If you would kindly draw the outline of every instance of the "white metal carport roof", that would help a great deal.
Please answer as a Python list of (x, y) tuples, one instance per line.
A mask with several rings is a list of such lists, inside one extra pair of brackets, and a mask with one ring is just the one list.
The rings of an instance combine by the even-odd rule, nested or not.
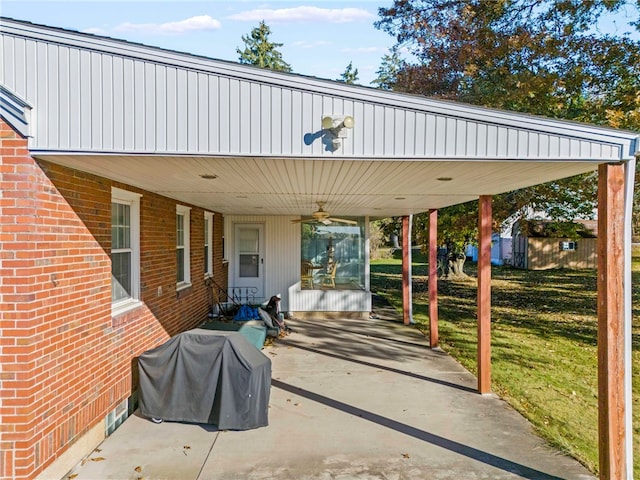
[[(333, 214), (381, 217), (416, 213), (594, 170), (599, 163), (630, 160), (638, 149), (638, 134), (465, 105), (255, 68), (107, 38), (2, 18), (2, 63), (0, 83), (27, 110), (31, 107), (30, 150), (37, 157), (130, 184), (172, 198), (226, 214), (308, 215), (320, 199)], [(324, 115), (351, 115), (356, 123), (335, 151), (327, 148), (328, 132), (320, 126)]]

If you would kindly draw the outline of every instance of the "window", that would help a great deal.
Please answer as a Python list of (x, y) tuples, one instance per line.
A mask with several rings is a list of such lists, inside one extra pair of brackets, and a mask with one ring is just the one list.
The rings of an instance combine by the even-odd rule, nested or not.
[(237, 231), (238, 238), (239, 262), (239, 278), (258, 278), (260, 275), (260, 267), (259, 263), (260, 253), (260, 228), (253, 226), (248, 226), (244, 227), (239, 227)]
[(578, 246), (577, 242), (573, 241), (562, 241), (559, 243), (559, 247), (560, 251), (576, 251)]
[(214, 214), (209, 212), (204, 212), (204, 267), (205, 277), (209, 277), (213, 275), (213, 218)]
[(140, 199), (141, 195), (112, 187), (111, 220), (111, 229), (112, 241), (111, 245), (112, 297), (112, 314), (117, 314), (137, 306), (140, 298), (140, 213)]
[(178, 289), (190, 286), (191, 282), (190, 277), (190, 208), (185, 206), (177, 205), (176, 210), (176, 247), (177, 269), (177, 285)]
[(351, 219), (357, 221), (357, 225), (334, 223), (327, 225), (302, 223), (301, 262), (301, 289), (324, 289), (365, 290), (365, 219), (360, 217)]

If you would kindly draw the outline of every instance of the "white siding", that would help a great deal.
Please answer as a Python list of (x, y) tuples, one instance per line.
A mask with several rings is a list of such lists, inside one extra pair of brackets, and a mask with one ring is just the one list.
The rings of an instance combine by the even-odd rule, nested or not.
[[(32, 106), (37, 117), (30, 141), (31, 150), (88, 152), (274, 156), (355, 157), (471, 159), (480, 157), (494, 159), (563, 159), (616, 160), (629, 158), (635, 148), (635, 139), (613, 137), (612, 131), (454, 104), (290, 75), (276, 73), (73, 32), (58, 31), (3, 20), (2, 31), (0, 82)], [(355, 126), (335, 152), (327, 150), (320, 119), (327, 114), (349, 114), (355, 117)]]
[(347, 290), (298, 290), (292, 289), (290, 292), (291, 301), (290, 299), (289, 310), (293, 312), (371, 312), (371, 295), (369, 291)]
[[(282, 305), (283, 310), (288, 309), (289, 299), (287, 293), (292, 285), (299, 284), (300, 258), (300, 228), (298, 224), (292, 224), (291, 220), (298, 217), (286, 216), (243, 216), (225, 215), (225, 239), (226, 259), (230, 260), (230, 266), (235, 262), (235, 252), (234, 225), (241, 223), (263, 224), (265, 226), (264, 255), (265, 295), (268, 297), (280, 292), (283, 296)], [(234, 273), (230, 267), (229, 276), (229, 285), (233, 287)]]
[[(282, 306), (283, 311), (304, 312), (310, 311), (325, 312), (371, 312), (371, 295), (369, 291), (346, 290), (300, 290), (300, 241), (301, 231), (300, 224), (292, 224), (291, 220), (299, 217), (287, 216), (245, 216), (225, 215), (225, 239), (226, 257), (232, 264), (235, 260), (234, 226), (239, 223), (263, 224), (265, 228), (265, 291), (267, 297), (279, 293), (283, 295)], [(228, 284), (233, 287), (234, 273), (230, 268)]]

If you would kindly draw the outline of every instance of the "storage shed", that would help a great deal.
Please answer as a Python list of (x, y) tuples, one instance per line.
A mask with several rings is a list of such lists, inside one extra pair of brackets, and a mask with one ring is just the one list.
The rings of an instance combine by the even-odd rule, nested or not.
[(557, 268), (582, 269), (597, 269), (597, 222), (593, 221), (578, 222), (583, 228), (578, 228), (572, 236), (561, 236), (552, 228), (553, 222), (543, 221), (526, 221), (514, 226), (512, 261), (513, 267), (534, 270), (541, 270)]

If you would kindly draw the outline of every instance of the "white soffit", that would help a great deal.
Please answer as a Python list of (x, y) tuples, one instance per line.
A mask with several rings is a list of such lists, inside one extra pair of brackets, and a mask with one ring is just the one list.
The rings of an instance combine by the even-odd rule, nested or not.
[(300, 215), (313, 211), (316, 201), (327, 201), (332, 211), (344, 215), (386, 216), (420, 212), (476, 199), (479, 195), (496, 194), (538, 183), (594, 170), (597, 166), (590, 162), (529, 162), (489, 161), (475, 162), (327, 159), (176, 157), (168, 156), (36, 155), (42, 159), (117, 180), (130, 185), (226, 214)]

